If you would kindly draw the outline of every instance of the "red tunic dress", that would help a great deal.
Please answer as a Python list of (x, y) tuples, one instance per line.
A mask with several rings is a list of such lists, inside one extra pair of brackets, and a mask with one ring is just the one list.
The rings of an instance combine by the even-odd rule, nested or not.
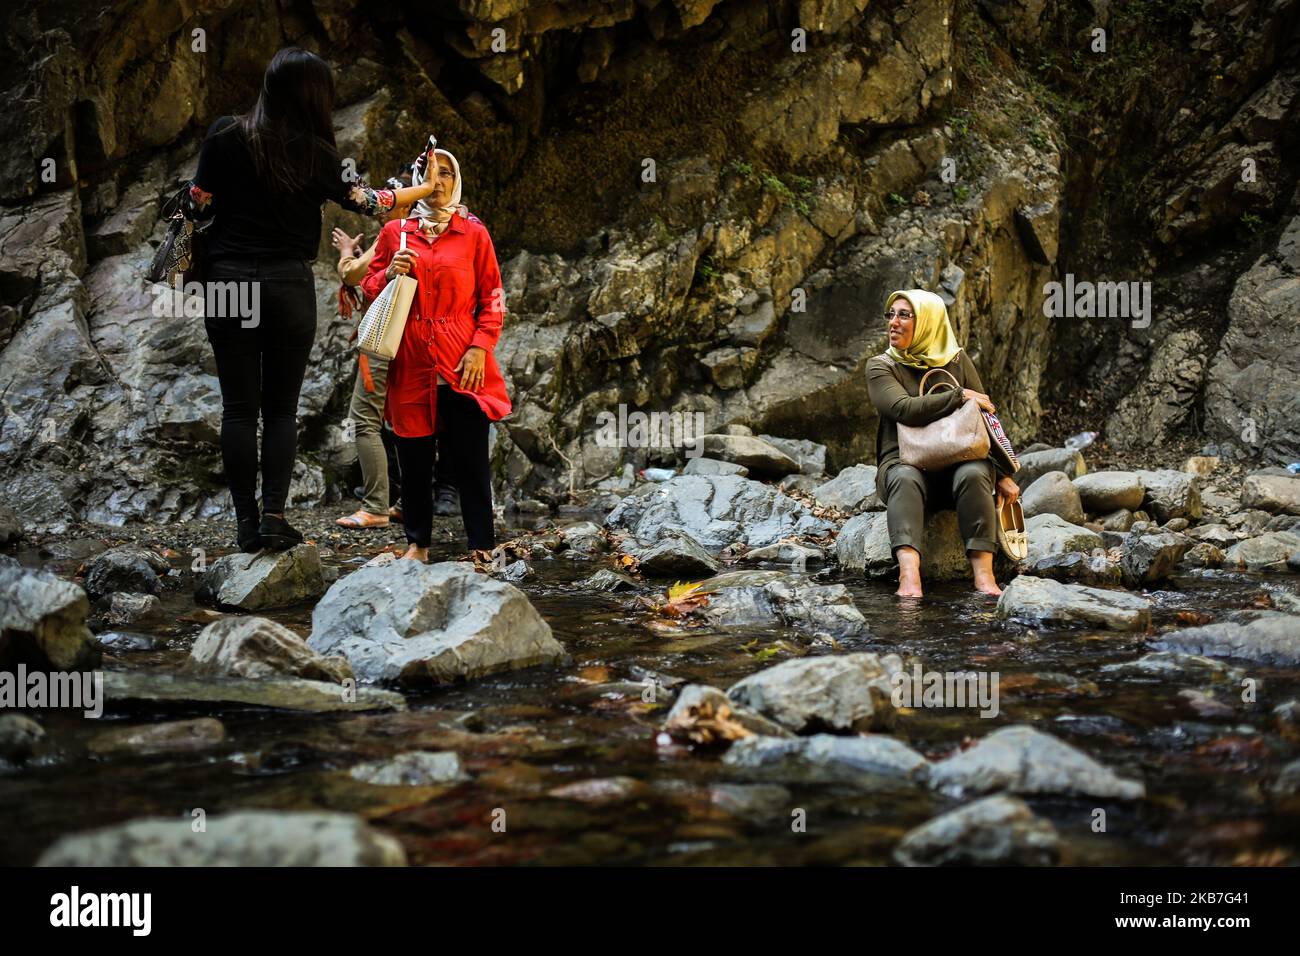
[[(433, 435), (436, 423), (437, 374), (456, 391), (474, 398), (492, 422), (506, 417), (512, 408), (494, 353), (504, 318), (504, 293), (494, 246), (486, 228), (476, 216), (463, 217), (454, 213), (445, 231), (430, 242), (420, 230), (417, 218), (390, 221), (383, 226), (362, 290), (368, 300), (373, 300), (387, 284), (385, 272), (400, 244), (399, 230), (406, 233), (407, 248), (419, 254), (411, 273), (418, 286), (397, 355), (389, 364), (385, 415), (398, 436), (407, 438)], [(471, 345), (486, 350), (483, 384), (477, 392), (461, 389), (455, 368)]]

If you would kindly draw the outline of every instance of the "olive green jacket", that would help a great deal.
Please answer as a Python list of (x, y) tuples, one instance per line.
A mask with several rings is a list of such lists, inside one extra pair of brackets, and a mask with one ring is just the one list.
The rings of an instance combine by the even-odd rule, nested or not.
[[(877, 495), (884, 501), (885, 478), (889, 468), (899, 461), (899, 451), (897, 425), (925, 426), (951, 413), (963, 404), (962, 391), (950, 388), (934, 391), (923, 397), (918, 396), (921, 379), (926, 371), (901, 364), (883, 354), (868, 360), (866, 367), (869, 397), (879, 415), (876, 437)], [(984, 386), (973, 363), (962, 349), (944, 368), (964, 387), (984, 393)], [(999, 475), (1006, 472), (1000, 460), (990, 454), (989, 458)], [(948, 381), (945, 375), (931, 378), (931, 387), (936, 379)]]

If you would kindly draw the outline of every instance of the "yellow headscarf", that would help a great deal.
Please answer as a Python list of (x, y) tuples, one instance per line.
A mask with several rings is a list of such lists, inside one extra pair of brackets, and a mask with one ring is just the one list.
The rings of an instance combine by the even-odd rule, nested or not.
[(886, 302), (886, 312), (896, 299), (905, 298), (910, 302), (915, 313), (913, 338), (909, 348), (902, 350), (890, 346), (885, 354), (901, 364), (924, 369), (942, 367), (949, 363), (961, 349), (951, 326), (944, 301), (937, 295), (926, 290), (915, 289), (894, 291)]

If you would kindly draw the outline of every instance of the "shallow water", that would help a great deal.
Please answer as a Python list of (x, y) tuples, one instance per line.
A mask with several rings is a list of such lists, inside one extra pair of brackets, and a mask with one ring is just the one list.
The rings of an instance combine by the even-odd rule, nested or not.
[[(631, 595), (588, 592), (572, 585), (607, 563), (559, 558), (534, 563), (536, 574), (521, 585), (572, 656), (567, 665), (515, 672), (408, 697), (409, 713), (320, 716), (231, 708), (213, 714), (207, 705), (161, 706), (107, 713), (99, 722), (52, 710), (40, 715), (52, 745), (40, 761), (0, 774), (0, 863), (30, 863), (61, 834), (148, 815), (187, 819), (195, 807), (212, 814), (247, 808), (337, 809), (360, 813), (402, 842), (413, 864), (887, 864), (903, 833), (959, 802), (915, 786), (869, 793), (823, 784), (780, 785), (746, 779), (721, 763), (718, 754), (655, 742), (666, 705), (644, 703), (636, 687), (605, 689), (600, 684), (643, 681), (646, 671), (721, 686), (798, 654), (827, 652), (806, 634), (782, 626), (666, 631), (646, 626), (652, 617)], [(1027, 799), (1061, 833), (1064, 863), (1103, 864), (1295, 863), (1300, 856), (1300, 802), (1271, 796), (1267, 787), (1300, 747), (1280, 733), (1270, 710), (1300, 695), (1300, 672), (1231, 661), (1260, 683), (1256, 703), (1243, 703), (1239, 686), (1189, 674), (1168, 680), (1106, 674), (1103, 665), (1136, 659), (1147, 651), (1144, 636), (1075, 630), (1038, 630), (997, 621), (993, 602), (958, 586), (933, 586), (921, 605), (893, 598), (891, 584), (820, 572), (818, 579), (846, 582), (871, 628), (871, 638), (842, 647), (918, 656), (926, 670), (991, 670), (1000, 673), (1000, 714), (983, 720), (974, 709), (917, 709), (900, 717), (894, 734), (932, 759), (1010, 723), (1030, 723), (1079, 747), (1122, 775), (1144, 780), (1148, 798), (1132, 803), (1061, 797)], [(1208, 612), (1217, 620), (1262, 598), (1282, 607), (1297, 591), (1294, 578), (1208, 572), (1183, 576), (1156, 593), (1156, 631), (1175, 625), (1180, 611)], [(224, 745), (199, 755), (93, 757), (84, 751), (87, 739), (110, 726), (205, 715), (219, 716), (228, 732)], [(180, 620), (194, 611), (188, 559), (177, 559), (182, 574), (163, 595), (167, 621), (129, 630), (158, 638), (155, 650), (107, 650), (105, 668), (178, 667), (202, 622)], [(344, 771), (356, 762), (414, 749), (456, 750), (474, 780), (439, 788), (376, 787), (353, 781)], [(1210, 691), (1233, 712), (1202, 718), (1177, 694), (1186, 687)], [(547, 791), (576, 781), (626, 777), (585, 801), (554, 796)], [(309, 631), (310, 605), (267, 614), (305, 634)], [(30, 552), (22, 560), (71, 575), (78, 557), (42, 561)], [(324, 560), (350, 568), (359, 560), (340, 549)], [(1092, 830), (1097, 807), (1106, 811), (1106, 833)], [(804, 833), (791, 828), (797, 815), (807, 820)]]

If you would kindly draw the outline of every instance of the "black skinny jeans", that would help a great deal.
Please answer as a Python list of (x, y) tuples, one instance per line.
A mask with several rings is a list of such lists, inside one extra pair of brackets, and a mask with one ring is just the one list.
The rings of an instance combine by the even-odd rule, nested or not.
[[(256, 492), (258, 469), (257, 429), (260, 416), (262, 427), (261, 466), (263, 513), (284, 512), (296, 454), (298, 398), (316, 330), (316, 305), (314, 281), (308, 259), (278, 258), (223, 258), (209, 263), (207, 273), (208, 307), (204, 324), (215, 355), (223, 402), (221, 441), (223, 463), (238, 521), (259, 519)], [(253, 307), (247, 310), (230, 307), (234, 303)]]
[(446, 479), (458, 489), (463, 523), (471, 550), (492, 549), (495, 544), (493, 520), (491, 478), (488, 451), (489, 419), (472, 397), (456, 392), (448, 385), (439, 385), (437, 390), (435, 435), (410, 438), (396, 437), (402, 480), (402, 515), (408, 542), (426, 548), (431, 542), (433, 507), (433, 480), (436, 448), (438, 453), (440, 478), (445, 469)]

